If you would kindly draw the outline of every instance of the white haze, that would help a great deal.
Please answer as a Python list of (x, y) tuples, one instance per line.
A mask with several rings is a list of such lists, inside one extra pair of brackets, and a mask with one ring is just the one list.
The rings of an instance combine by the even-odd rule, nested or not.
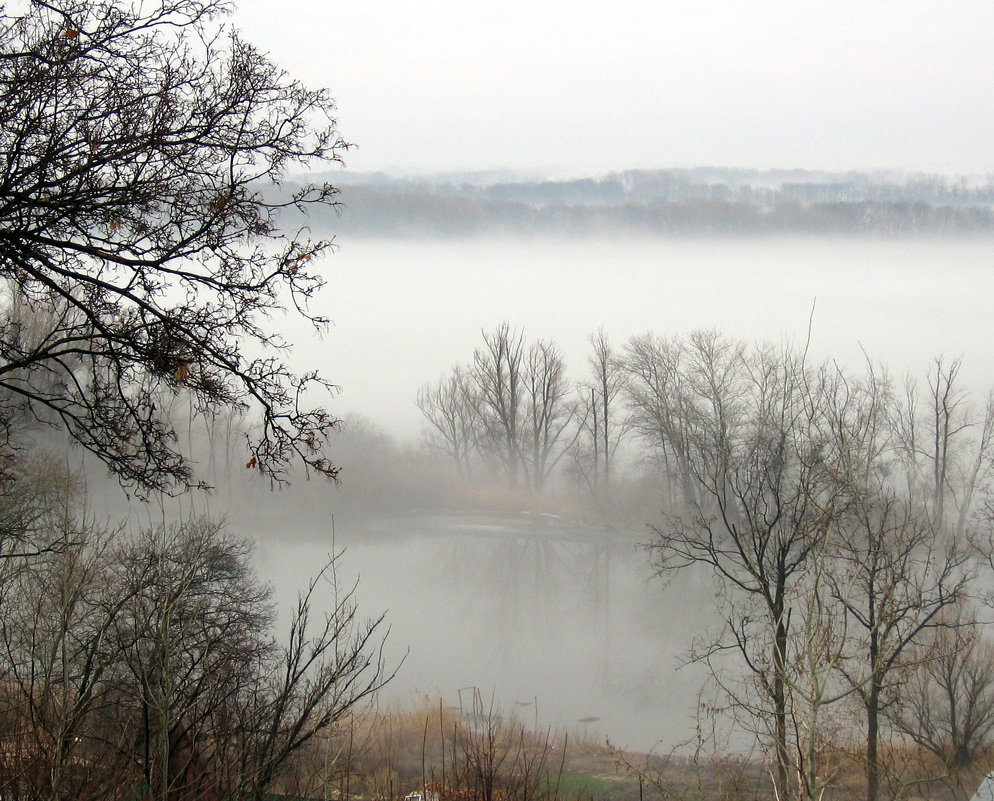
[(869, 2), (698, 0), (660, 3), (638, 0), (557, 2), (553, 0), (368, 0), (362, 3), (240, 0), (235, 20), (250, 41), (272, 54), (279, 64), (312, 86), (328, 87), (338, 102), (342, 135), (359, 146), (345, 158), (357, 170), (440, 171), (458, 169), (544, 169), (572, 175), (593, 175), (610, 169), (708, 165), (845, 169), (892, 168), (982, 174), (994, 170), (994, 105), (988, 102), (994, 77), (993, 4), (986, 0), (876, 0)]
[[(841, 170), (890, 169), (981, 175), (994, 171), (994, 104), (986, 103), (994, 80), (994, 5), (987, 0), (850, 2), (699, 0), (694, 2), (506, 0), (370, 0), (364, 3), (240, 0), (234, 20), (247, 38), (312, 87), (327, 87), (338, 102), (340, 131), (359, 146), (343, 155), (351, 170), (407, 173), (508, 168), (540, 175), (585, 177), (613, 170), (723, 165)], [(585, 371), (589, 335), (602, 325), (616, 346), (649, 329), (663, 336), (711, 326), (737, 338), (806, 343), (810, 326), (810, 357), (860, 369), (866, 354), (896, 374), (924, 374), (933, 356), (964, 357), (963, 379), (979, 394), (994, 384), (990, 354), (994, 240), (734, 239), (347, 241), (322, 266), (330, 284), (318, 308), (335, 326), (317, 343), (298, 325), (288, 331), (299, 367), (316, 367), (343, 388), (332, 408), (340, 416), (357, 412), (405, 442), (419, 439), (418, 387), (471, 358), (481, 333), (505, 320), (531, 338), (555, 339), (576, 379)], [(569, 724), (588, 717), (621, 744), (671, 743), (688, 733), (695, 680), (672, 669), (699, 621), (685, 595), (666, 599), (631, 543), (615, 556), (613, 606), (595, 604), (583, 579), (584, 544), (556, 546), (555, 569), (536, 574), (536, 534), (492, 530), (467, 520), (463, 531), (423, 520), (394, 521), (391, 533), (341, 528), (350, 545), (343, 568), (361, 574), (360, 599), (364, 615), (389, 608), (394, 654), (410, 646), (411, 654), (390, 694), (440, 690), (453, 703), (460, 687), (492, 688), (505, 705), (537, 699), (543, 722)], [(268, 546), (262, 559), (281, 584), (298, 584), (322, 555), (322, 546)], [(308, 533), (331, 543), (328, 530)]]
[[(734, 338), (805, 344), (810, 323), (809, 360), (834, 359), (847, 369), (861, 371), (868, 356), (900, 379), (906, 372), (923, 378), (933, 357), (964, 358), (962, 378), (979, 399), (994, 383), (991, 353), (994, 240), (990, 240), (777, 238), (580, 240), (512, 239), (348, 241), (321, 265), (330, 283), (318, 309), (336, 322), (317, 344), (297, 329), (293, 360), (318, 368), (343, 387), (333, 406), (337, 414), (358, 413), (401, 440), (417, 442), (420, 422), (415, 400), (418, 387), (472, 357), (481, 332), (506, 320), (533, 338), (552, 338), (564, 349), (571, 375), (579, 379), (585, 369), (589, 334), (602, 325), (617, 346), (645, 330), (668, 336), (711, 326)], [(612, 738), (617, 744), (648, 748), (659, 740), (667, 747), (689, 736), (700, 671), (676, 669), (706, 619), (708, 584), (698, 578), (666, 593), (635, 544), (649, 538), (647, 529), (618, 535), (611, 543), (610, 570), (599, 568), (597, 533), (574, 524), (544, 526), (520, 521), (449, 517), (338, 524), (338, 545), (346, 544), (342, 578), (358, 577), (361, 616), (388, 611), (391, 659), (411, 652), (383, 699), (409, 700), (415, 694), (439, 692), (451, 704), (463, 689), (474, 686), (526, 720)], [(309, 542), (292, 544), (292, 530), (264, 537), (261, 563), (285, 593), (302, 582), (333, 546), (331, 520), (296, 534)]]
[(586, 369), (589, 335), (602, 325), (616, 346), (648, 330), (665, 336), (712, 327), (739, 339), (805, 344), (814, 305), (809, 351), (811, 360), (834, 359), (847, 368), (862, 369), (865, 354), (900, 378), (907, 371), (922, 377), (934, 356), (964, 357), (964, 380), (978, 393), (994, 385), (990, 356), (991, 300), (994, 295), (994, 241), (987, 239), (848, 239), (775, 237), (732, 239), (629, 239), (603, 240), (491, 239), (396, 241), (349, 240), (321, 266), (329, 282), (317, 308), (335, 324), (317, 343), (304, 330), (291, 331), (298, 363), (316, 366), (343, 389), (332, 407), (340, 415), (356, 412), (395, 436), (411, 442), (419, 436), (420, 418), (415, 402), (418, 387), (471, 358), (482, 332), (505, 320), (531, 338), (553, 338), (565, 352), (571, 375), (578, 380)]
[[(338, 575), (343, 588), (358, 578), (356, 597), (362, 619), (386, 610), (389, 633), (385, 661), (394, 666), (404, 660), (398, 675), (381, 694), (380, 703), (416, 704), (421, 697), (441, 698), (450, 705), (468, 701), (474, 688), (503, 711), (536, 728), (554, 727), (556, 733), (583, 734), (601, 741), (607, 736), (618, 746), (649, 750), (660, 742), (667, 748), (691, 735), (697, 690), (703, 674), (698, 666), (681, 667), (694, 634), (699, 634), (708, 600), (707, 583), (681, 575), (671, 594), (662, 597), (660, 582), (653, 580), (645, 553), (634, 546), (645, 536), (616, 532), (606, 539), (603, 531), (557, 524), (451, 515), (337, 525), (336, 546), (346, 548)], [(330, 525), (322, 541), (291, 544), (262, 541), (260, 556), (264, 574), (282, 588), (284, 604), (306, 568), (319, 564), (333, 547)]]

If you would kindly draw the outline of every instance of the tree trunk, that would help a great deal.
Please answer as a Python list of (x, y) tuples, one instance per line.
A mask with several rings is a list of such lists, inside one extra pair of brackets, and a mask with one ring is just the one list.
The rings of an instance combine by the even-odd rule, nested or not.
[(777, 788), (778, 799), (789, 799), (788, 791), (789, 769), (790, 763), (788, 749), (788, 720), (786, 696), (787, 643), (788, 635), (783, 610), (779, 609), (777, 618), (774, 653), (774, 673), (773, 696), (775, 731), (775, 746), (777, 762)]
[(877, 676), (873, 677), (867, 698), (867, 744), (866, 749), (867, 801), (876, 801), (879, 790), (879, 762), (878, 751), (879, 729), (879, 704), (881, 688), (881, 684)]

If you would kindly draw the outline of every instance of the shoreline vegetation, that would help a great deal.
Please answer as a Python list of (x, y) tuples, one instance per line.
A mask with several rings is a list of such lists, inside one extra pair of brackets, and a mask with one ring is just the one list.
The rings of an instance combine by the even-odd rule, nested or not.
[[(528, 720), (533, 704), (519, 704), (517, 712), (502, 707), (478, 688), (465, 688), (455, 700), (427, 694), (407, 703), (357, 712), (337, 739), (316, 743), (310, 758), (316, 767), (325, 751), (348, 757), (340, 762), (339, 787), (322, 787), (338, 798), (407, 799), (414, 801), (591, 801), (706, 801), (770, 798), (769, 778), (760, 755), (729, 751), (718, 733), (701, 728), (696, 737), (668, 751), (637, 752), (587, 734), (585, 719), (568, 728), (542, 727)], [(970, 797), (985, 775), (979, 768), (951, 773), (913, 748), (894, 745), (885, 749), (884, 761), (892, 768), (885, 783), (894, 798), (952, 800)], [(839, 781), (823, 798), (858, 798), (866, 794), (862, 765), (850, 755), (840, 752), (835, 763)], [(314, 797), (322, 782), (309, 782), (305, 759), (296, 775), (300, 784), (283, 788), (294, 797)]]

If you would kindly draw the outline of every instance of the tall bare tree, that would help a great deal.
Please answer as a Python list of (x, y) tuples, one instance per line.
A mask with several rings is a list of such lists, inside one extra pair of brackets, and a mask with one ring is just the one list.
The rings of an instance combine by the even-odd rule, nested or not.
[(473, 453), (494, 471), (503, 475), (512, 487), (524, 486), (540, 492), (577, 437), (576, 411), (562, 353), (554, 343), (541, 340), (527, 346), (523, 331), (512, 330), (505, 321), (492, 332), (483, 331), (483, 345), (475, 350), (472, 364), (465, 370), (457, 368), (437, 384), (423, 387), (417, 400), (426, 421), (429, 444), (442, 449), (466, 469)]
[[(198, 482), (176, 440), (159, 395), (187, 392), (198, 414), (249, 407), (260, 422), (249, 444), (251, 463), (279, 481), (291, 459), (298, 458), (310, 469), (333, 476), (335, 470), (324, 451), (325, 433), (335, 420), (321, 407), (308, 405), (309, 389), (328, 385), (314, 373), (295, 375), (281, 359), (285, 345), (269, 328), (269, 316), (288, 307), (321, 325), (307, 305), (323, 282), (314, 267), (330, 243), (309, 241), (305, 230), (283, 233), (279, 215), (334, 205), (336, 190), (325, 183), (283, 193), (279, 182), (288, 168), (338, 161), (345, 144), (338, 135), (330, 96), (295, 82), (229, 27), (224, 0), (160, 0), (142, 5), (115, 0), (56, 0), (11, 5), (0, 11), (0, 272), (8, 293), (2, 305), (20, 309), (0, 323), (0, 427), (21, 413), (60, 427), (138, 491), (174, 490)], [(46, 324), (25, 337), (24, 317), (34, 314)]]
[[(86, 512), (80, 480), (48, 454), (17, 461), (17, 494), (5, 493), (0, 501), (6, 519), (21, 515), (21, 530), (43, 529), (45, 547), (7, 551), (3, 563), (0, 629), (4, 683), (2, 710), (6, 740), (0, 787), (5, 795), (46, 799), (81, 799), (105, 797), (121, 787), (121, 775), (128, 775), (128, 766), (116, 757), (120, 753), (107, 743), (107, 733), (94, 731), (94, 718), (100, 708), (111, 702), (107, 678), (117, 661), (113, 644), (113, 623), (124, 601), (112, 588), (108, 556), (116, 530), (96, 524)], [(106, 769), (85, 773), (82, 768), (93, 759)]]
[(624, 437), (629, 432), (629, 423), (621, 407), (624, 378), (619, 358), (611, 344), (605, 330), (601, 328), (589, 337), (592, 351), (588, 359), (589, 379), (579, 384), (580, 401), (578, 405), (581, 429), (589, 441), (591, 472), (590, 482), (595, 493), (603, 491), (609, 500), (615, 455)]
[(966, 550), (935, 527), (921, 505), (882, 489), (870, 495), (864, 489), (839, 521), (839, 550), (835, 597), (850, 617), (854, 643), (852, 654), (839, 667), (858, 694), (864, 707), (867, 801), (877, 801), (880, 787), (880, 755), (881, 725), (887, 697), (922, 657), (915, 647), (929, 629), (942, 624), (942, 611), (961, 600), (971, 577)]
[(906, 382), (904, 406), (896, 412), (900, 437), (899, 443), (906, 465), (905, 469), (911, 491), (927, 493), (932, 517), (939, 526), (950, 526), (959, 537), (966, 534), (971, 516), (976, 512), (976, 500), (991, 472), (991, 447), (994, 442), (994, 396), (988, 394), (982, 411), (978, 411), (962, 386), (960, 359), (948, 361), (940, 357), (934, 360), (928, 372), (924, 392), (911, 378)]
[(566, 373), (566, 366), (560, 350), (552, 343), (540, 340), (529, 347), (526, 358), (524, 399), (526, 407), (524, 422), (524, 459), (532, 490), (541, 491), (553, 471), (579, 435), (576, 426), (576, 408), (571, 396), (571, 388)]
[(250, 545), (226, 533), (221, 523), (204, 519), (184, 525), (146, 530), (121, 545), (117, 560), (122, 592), (131, 599), (116, 622), (122, 671), (121, 682), (128, 692), (119, 699), (118, 708), (128, 715), (120, 724), (131, 723), (135, 764), (142, 766), (144, 783), (160, 801), (203, 797), (219, 792), (216, 776), (205, 768), (212, 747), (211, 733), (199, 729), (209, 727), (251, 682), (258, 665), (273, 646), (268, 631), (274, 620), (270, 589), (257, 580), (247, 561)]
[[(626, 348), (627, 396), (642, 435), (662, 450), (677, 487), (650, 548), (661, 573), (695, 564), (711, 568), (718, 584), (725, 628), (711, 639), (699, 638), (696, 654), (708, 661), (736, 708), (769, 737), (773, 755), (778, 796), (813, 797), (827, 786), (817, 761), (829, 742), (821, 725), (838, 726), (838, 701), (855, 696), (861, 703), (868, 800), (878, 799), (881, 785), (880, 743), (883, 713), (921, 657), (919, 642), (944, 621), (945, 611), (963, 599), (975, 573), (958, 517), (943, 514), (937, 492), (961, 505), (983, 477), (989, 432), (986, 417), (971, 417), (944, 377), (931, 382), (938, 416), (930, 417), (928, 447), (909, 456), (920, 418), (899, 403), (886, 376), (868, 366), (865, 377), (846, 376), (836, 366), (807, 367), (802, 354), (760, 346), (751, 350), (708, 332), (668, 341), (640, 336)], [(752, 683), (736, 687), (714, 660), (730, 651), (737, 653)]]
[(826, 574), (834, 604), (846, 614), (847, 654), (836, 666), (862, 703), (868, 800), (873, 801), (879, 796), (881, 775), (880, 748), (882, 718), (886, 702), (916, 659), (915, 644), (929, 628), (938, 624), (946, 608), (961, 601), (973, 572), (966, 544), (939, 523), (934, 515), (934, 496), (904, 474), (910, 466), (903, 453), (900, 429), (893, 424), (901, 418), (895, 394), (886, 374), (868, 365), (864, 377), (845, 376), (838, 370), (825, 369), (821, 438), (834, 507), (830, 522), (834, 564)]
[[(659, 419), (662, 425), (654, 437), (668, 446), (680, 432), (681, 482), (689, 484), (682, 507), (672, 511), (656, 529), (651, 549), (656, 567), (663, 573), (696, 564), (711, 568), (724, 591), (724, 629), (715, 640), (701, 642), (698, 654), (709, 662), (730, 649), (738, 652), (751, 677), (757, 700), (751, 701), (732, 691), (733, 700), (752, 715), (753, 724), (764, 729), (772, 749), (776, 790), (780, 798), (793, 797), (792, 772), (796, 762), (791, 752), (791, 690), (794, 667), (794, 605), (805, 577), (806, 560), (825, 530), (827, 513), (823, 489), (824, 467), (817, 442), (810, 435), (819, 413), (808, 372), (799, 356), (762, 347), (753, 352), (712, 332), (697, 332), (681, 347), (677, 383), (683, 389), (675, 415), (667, 408), (657, 416), (662, 400), (655, 392), (648, 395), (649, 406), (639, 409), (641, 394), (633, 394), (629, 400), (645, 420)], [(632, 348), (629, 366), (652, 376), (652, 366), (632, 361), (640, 351)]]
[(379, 629), (382, 619), (358, 620), (353, 586), (338, 586), (334, 556), (312, 580), (289, 615), (286, 642), (276, 640), (270, 588), (256, 577), (250, 565), (251, 545), (231, 535), (216, 521), (201, 519), (126, 536), (97, 529), (82, 513), (77, 493), (51, 522), (60, 536), (60, 547), (29, 557), (31, 570), (22, 570), (5, 584), (4, 611), (0, 624), (4, 680), (0, 703), (4, 748), (0, 766), (0, 788), (19, 797), (81, 801), (124, 796), (140, 785), (159, 801), (203, 801), (232, 796), (261, 798), (284, 778), (296, 754), (316, 738), (325, 735), (392, 676), (383, 667)]
[(994, 740), (994, 647), (967, 607), (962, 606), (943, 615), (942, 625), (935, 626), (915, 645), (916, 665), (887, 711), (888, 716), (898, 729), (919, 745), (940, 758), (947, 767), (956, 770), (967, 767), (985, 755)]
[(526, 351), (523, 332), (513, 331), (505, 321), (492, 332), (483, 332), (484, 345), (475, 350), (471, 372), (477, 391), (477, 408), (483, 434), (484, 449), (495, 456), (505, 471), (511, 486), (517, 486), (523, 479), (527, 483), (527, 476), (523, 476), (523, 436)]
[(694, 505), (698, 499), (698, 488), (692, 474), (692, 444), (694, 418), (694, 393), (688, 383), (690, 351), (683, 341), (675, 338), (667, 340), (648, 333), (634, 338), (626, 345), (622, 363), (625, 380), (625, 398), (631, 414), (631, 426), (660, 462), (674, 490), (669, 499), (671, 506), (683, 503)]

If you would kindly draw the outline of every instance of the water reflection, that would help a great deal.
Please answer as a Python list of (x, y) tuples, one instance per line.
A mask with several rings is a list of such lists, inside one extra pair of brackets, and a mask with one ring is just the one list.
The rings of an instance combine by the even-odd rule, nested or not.
[[(505, 708), (534, 703), (527, 711), (541, 725), (565, 726), (573, 731), (643, 748), (681, 740), (691, 732), (690, 716), (701, 674), (698, 668), (676, 669), (702, 620), (700, 610), (707, 608), (707, 582), (686, 574), (665, 591), (653, 577), (644, 552), (637, 547), (649, 535), (630, 532), (608, 532), (540, 517), (478, 518), (453, 515), (377, 521), (337, 528), (336, 543), (347, 548), (342, 571), (359, 579), (360, 612), (369, 615), (388, 609), (390, 658), (396, 659), (408, 652), (401, 672), (386, 697), (408, 699), (414, 692), (439, 692), (452, 701), (463, 687), (479, 687), (486, 695), (493, 691)], [(304, 565), (315, 565), (330, 548), (332, 540), (317, 533), (307, 544), (262, 543), (261, 562), (287, 601)]]

